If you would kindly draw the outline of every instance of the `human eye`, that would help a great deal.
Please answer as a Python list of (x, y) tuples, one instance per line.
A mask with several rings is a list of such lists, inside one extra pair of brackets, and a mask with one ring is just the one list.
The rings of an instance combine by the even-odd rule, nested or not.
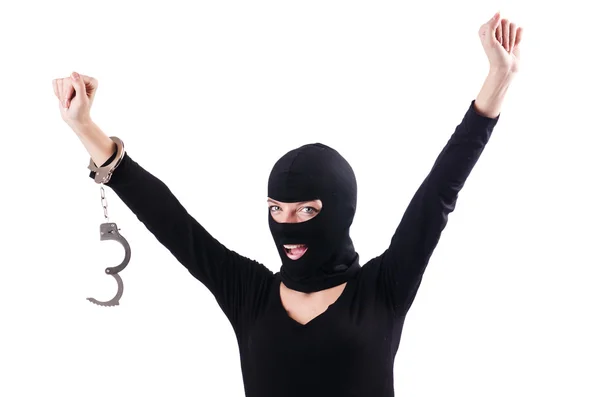
[(318, 212), (318, 210), (313, 207), (307, 206), (301, 209), (302, 211), (308, 214), (314, 214)]
[(272, 213), (273, 212), (280, 210), (280, 207), (275, 205), (271, 205), (270, 207), (269, 205), (269, 209)]

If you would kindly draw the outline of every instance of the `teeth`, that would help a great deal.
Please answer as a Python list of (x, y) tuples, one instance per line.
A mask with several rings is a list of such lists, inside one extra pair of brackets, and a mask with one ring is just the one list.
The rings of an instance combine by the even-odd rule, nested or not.
[(292, 245), (288, 244), (283, 246), (285, 247), (283, 248), (290, 249), (302, 247), (306, 246), (304, 244), (300, 244)]

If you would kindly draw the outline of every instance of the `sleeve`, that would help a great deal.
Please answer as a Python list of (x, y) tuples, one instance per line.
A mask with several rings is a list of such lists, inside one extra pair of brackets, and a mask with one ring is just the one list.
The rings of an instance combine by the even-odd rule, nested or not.
[(384, 294), (393, 306), (396, 315), (405, 315), (412, 304), (422, 280), (423, 274), (431, 256), (447, 223), (449, 214), (454, 210), (459, 193), (483, 151), (499, 118), (489, 118), (477, 113), (473, 100), (463, 119), (437, 158), (431, 170), (416, 192), (409, 204), (391, 240), (389, 247), (381, 256), (380, 268), (382, 285), (384, 289)]
[[(192, 275), (209, 289), (235, 329), (249, 314), (258, 298), (257, 294), (273, 274), (269, 269), (257, 262), (242, 256), (227, 248), (214, 238), (192, 217), (164, 183), (142, 167), (126, 153), (107, 184), (165, 248), (166, 247), (180, 263), (184, 265)], [(117, 153), (103, 164), (109, 164)], [(89, 177), (94, 178), (93, 170)]]

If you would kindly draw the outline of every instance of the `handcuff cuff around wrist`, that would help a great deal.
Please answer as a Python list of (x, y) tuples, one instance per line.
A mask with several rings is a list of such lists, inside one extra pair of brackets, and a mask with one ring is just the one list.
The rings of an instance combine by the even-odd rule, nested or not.
[(88, 169), (95, 172), (94, 181), (100, 185), (101, 202), (104, 212), (105, 222), (100, 225), (100, 241), (112, 240), (116, 241), (124, 247), (125, 251), (125, 256), (121, 264), (113, 267), (106, 267), (105, 273), (114, 277), (118, 286), (117, 294), (111, 299), (107, 301), (100, 301), (94, 298), (88, 297), (87, 300), (97, 305), (110, 307), (119, 305), (119, 301), (123, 294), (123, 282), (119, 274), (129, 263), (131, 256), (130, 246), (126, 239), (120, 234), (116, 223), (109, 221), (107, 206), (107, 201), (105, 196), (104, 185), (109, 182), (115, 169), (120, 165), (125, 153), (123, 142), (117, 137), (111, 136), (110, 138), (117, 146), (116, 156), (111, 163), (104, 166), (98, 167), (90, 157)]

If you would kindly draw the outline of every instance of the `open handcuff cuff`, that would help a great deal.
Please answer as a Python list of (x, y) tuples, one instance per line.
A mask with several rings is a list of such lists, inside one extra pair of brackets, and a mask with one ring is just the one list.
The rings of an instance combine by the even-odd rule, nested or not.
[(116, 223), (109, 221), (107, 209), (107, 201), (105, 195), (104, 186), (110, 179), (114, 171), (120, 165), (125, 153), (123, 142), (118, 138), (113, 136), (109, 138), (117, 144), (117, 150), (115, 158), (111, 163), (99, 168), (90, 157), (89, 169), (95, 173), (94, 181), (100, 185), (101, 201), (104, 212), (105, 222), (100, 225), (100, 241), (111, 240), (117, 241), (125, 248), (125, 256), (121, 264), (113, 267), (106, 267), (105, 273), (114, 277), (118, 286), (117, 294), (111, 299), (107, 301), (100, 301), (94, 298), (88, 297), (87, 300), (95, 304), (102, 306), (115, 306), (119, 305), (119, 301), (123, 294), (123, 282), (119, 274), (129, 263), (131, 256), (130, 246), (126, 239), (120, 234)]

